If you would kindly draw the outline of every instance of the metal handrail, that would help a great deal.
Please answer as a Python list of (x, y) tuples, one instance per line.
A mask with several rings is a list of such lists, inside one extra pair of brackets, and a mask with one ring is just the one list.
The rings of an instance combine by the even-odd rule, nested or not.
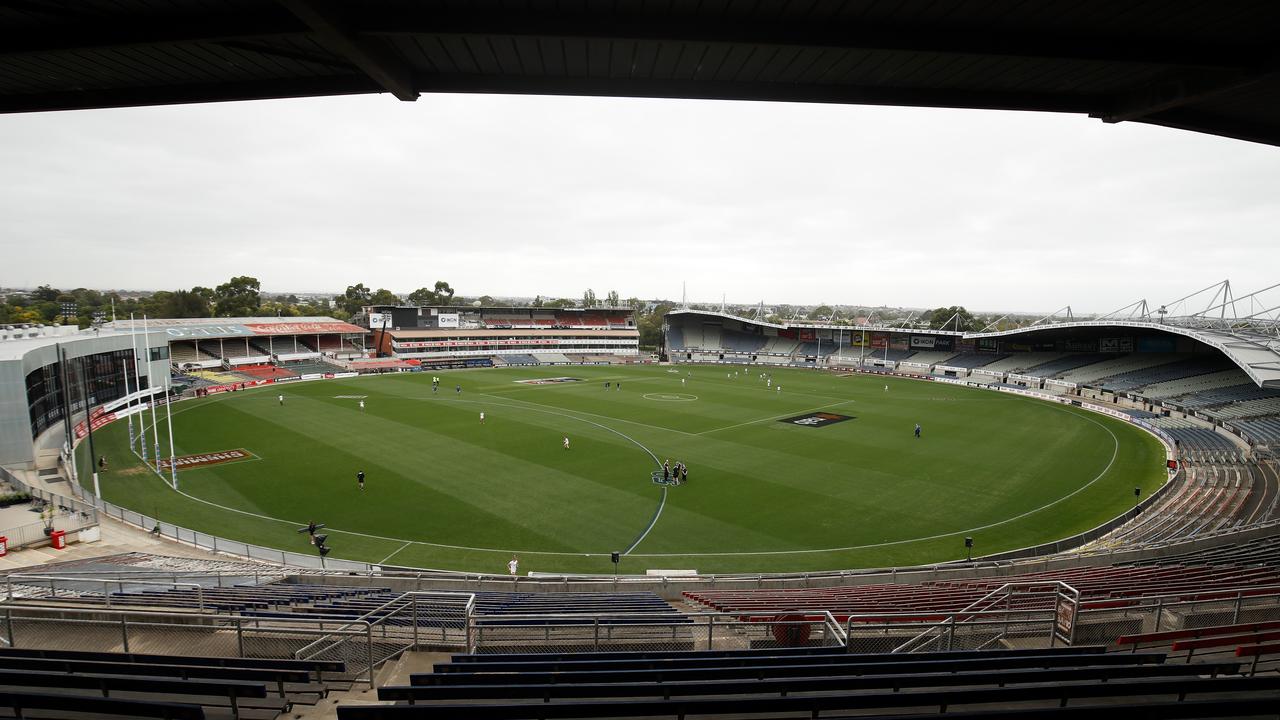
[[(196, 589), (197, 605), (199, 610), (204, 611), (204, 599), (203, 586), (197, 583), (164, 582), (137, 580), (123, 580), (111, 578), (89, 578), (46, 575), (27, 575), (23, 574), (18, 576), (20, 584), (30, 584), (21, 581), (29, 580), (50, 582), (51, 597), (56, 598), (56, 582), (103, 583), (102, 596), (106, 605), (111, 606), (111, 594), (107, 591), (111, 584), (115, 584), (122, 587), (125, 582), (132, 585), (154, 585), (169, 588), (192, 588)], [(6, 602), (13, 602), (13, 579), (14, 575), (6, 576)]]

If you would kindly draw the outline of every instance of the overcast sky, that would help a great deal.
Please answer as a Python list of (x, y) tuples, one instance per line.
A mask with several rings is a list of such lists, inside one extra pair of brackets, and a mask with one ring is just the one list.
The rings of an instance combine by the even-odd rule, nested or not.
[(1280, 148), (1136, 124), (1108, 125), (1078, 116), (848, 106), (583, 98), (426, 95), (413, 104), (372, 96), (0, 116), (0, 286), (172, 289), (215, 285), (236, 274), (255, 275), (267, 291), (338, 291), (357, 282), (403, 293), (447, 279), (460, 294), (580, 296), (585, 288), (627, 296), (679, 298), (685, 280), (691, 301), (877, 304), (920, 306), (963, 304), (972, 309), (1109, 311), (1141, 297), (1162, 303), (1229, 276), (1238, 294), (1280, 281)]

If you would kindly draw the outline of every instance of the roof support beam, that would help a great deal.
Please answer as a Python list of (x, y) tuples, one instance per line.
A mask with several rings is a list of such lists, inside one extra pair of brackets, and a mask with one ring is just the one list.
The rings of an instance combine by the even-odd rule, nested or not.
[(1222, 45), (1207, 46), (1128, 36), (1086, 38), (1061, 36), (1043, 32), (1014, 32), (957, 26), (931, 28), (845, 20), (743, 19), (615, 14), (608, 16), (576, 17), (572, 14), (526, 13), (514, 11), (428, 9), (414, 7), (386, 12), (370, 7), (362, 16), (362, 31), (376, 35), (477, 35), (687, 43), (714, 43), (932, 53), (1160, 65), (1194, 68), (1247, 69), (1256, 66), (1260, 57), (1249, 47)]
[(1150, 83), (1114, 100), (1106, 110), (1090, 114), (1108, 123), (1114, 123), (1136, 120), (1155, 114), (1180, 108), (1190, 104), (1210, 99), (1280, 77), (1280, 64), (1273, 62), (1254, 72), (1233, 72), (1227, 73), (1204, 71), (1180, 74)]
[(323, 0), (276, 0), (316, 33), (323, 44), (348, 60), (387, 91), (403, 101), (415, 101), (419, 94), (414, 85), (412, 69), (381, 44), (353, 34), (334, 9), (323, 4)]
[[(294, 16), (269, 6), (252, 13), (182, 15), (160, 19), (75, 18), (80, 22), (51, 31), (32, 30), (0, 36), (0, 54), (85, 49), (123, 45), (217, 41), (299, 33), (325, 26), (340, 31), (345, 43), (391, 35), (457, 35), (677, 43), (710, 43), (920, 53), (1130, 64), (1251, 73), (1267, 57), (1255, 48), (1237, 45), (1193, 43), (1130, 36), (1085, 38), (1044, 32), (1016, 32), (953, 26), (928, 27), (844, 21), (777, 19), (761, 20), (615, 14), (538, 13), (514, 11), (440, 9), (409, 3), (393, 8), (349, 4), (358, 10), (359, 20), (336, 20), (337, 12), (320, 5), (318, 0), (276, 0)], [(0, 0), (1, 5), (23, 0)]]

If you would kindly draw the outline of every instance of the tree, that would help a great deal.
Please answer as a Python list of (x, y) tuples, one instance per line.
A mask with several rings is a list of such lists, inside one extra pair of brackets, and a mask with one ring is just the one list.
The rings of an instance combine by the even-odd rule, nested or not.
[(261, 304), (260, 289), (260, 284), (257, 279), (249, 276), (238, 276), (219, 286), (214, 289), (216, 315), (222, 317), (229, 317), (248, 316), (257, 312)]
[(594, 307), (597, 302), (596, 295), (592, 289), (589, 288), (584, 292), (582, 306), (585, 307)]
[(35, 301), (45, 301), (43, 302), (55, 301), (62, 292), (53, 288), (47, 284), (37, 287), (31, 294), (31, 299)]
[(347, 287), (343, 295), (335, 296), (334, 300), (335, 304), (349, 316), (360, 311), (362, 307), (370, 304), (371, 291), (361, 283)]
[(612, 290), (607, 294), (606, 303), (607, 307), (620, 307), (620, 297), (617, 291)]
[(816, 307), (808, 313), (807, 318), (812, 320), (817, 319), (825, 319), (831, 317), (834, 311), (830, 306), (825, 305), (821, 305)]
[(573, 300), (565, 298), (558, 299), (550, 299), (544, 302), (544, 307), (551, 308), (565, 308), (574, 307), (575, 303)]
[(397, 295), (386, 289), (380, 288), (370, 297), (368, 305), (390, 305), (394, 306), (400, 304), (400, 299)]
[(184, 318), (198, 318), (209, 317), (211, 313), (209, 298), (205, 293), (213, 294), (206, 288), (196, 287), (189, 291), (180, 290), (173, 293), (173, 317)]
[(446, 305), (451, 304), (455, 292), (446, 281), (437, 281), (432, 288), (422, 287), (410, 293), (407, 297), (409, 304), (417, 306)]
[(665, 314), (676, 307), (674, 303), (664, 301), (657, 304), (652, 312), (641, 315), (637, 318), (637, 326), (639, 333), (639, 343), (641, 347), (655, 348), (662, 343), (662, 330)]
[(922, 317), (927, 319), (930, 329), (942, 329), (958, 331), (970, 331), (976, 329), (976, 323), (974, 317), (962, 306), (938, 307)]

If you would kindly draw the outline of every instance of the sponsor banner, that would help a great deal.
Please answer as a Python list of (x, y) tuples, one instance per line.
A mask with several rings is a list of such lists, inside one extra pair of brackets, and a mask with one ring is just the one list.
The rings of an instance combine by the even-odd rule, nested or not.
[(961, 373), (961, 374), (969, 372), (967, 368), (940, 365), (936, 365), (934, 369), (948, 372)]
[(977, 346), (978, 351), (995, 352), (998, 348), (998, 338), (978, 338), (976, 348)]
[(807, 427), (821, 427), (853, 419), (853, 416), (842, 415), (833, 413), (823, 412), (816, 412), (780, 420), (780, 422)]
[(1074, 625), (1077, 601), (1064, 596), (1059, 596), (1055, 614), (1055, 632), (1062, 641), (1070, 643), (1073, 636)]
[(542, 378), (519, 380), (513, 381), (518, 384), (539, 385), (560, 384), (567, 383), (582, 382), (583, 378), (565, 377), (556, 377), (554, 378)]
[(409, 349), (523, 346), (555, 346), (596, 345), (601, 344), (623, 346), (634, 345), (635, 337), (581, 337), (579, 338), (472, 338), (432, 341), (392, 341), (392, 347), (396, 350)]
[(980, 374), (988, 376), (997, 377), (1003, 377), (1005, 374), (999, 371), (992, 370), (978, 369), (974, 369), (971, 374)]
[(281, 335), (314, 334), (353, 333), (364, 334), (367, 330), (347, 323), (336, 322), (326, 323), (309, 322), (311, 323), (269, 323), (247, 324), (243, 326), (256, 335)]
[(1076, 383), (1055, 379), (1049, 379), (1045, 380), (1045, 385), (1051, 385), (1075, 389), (1077, 387)]
[(817, 338), (825, 340), (831, 340), (833, 337), (833, 331), (830, 329), (817, 329), (816, 334)]
[(331, 376), (335, 379), (341, 379), (345, 378), (358, 377), (360, 373), (354, 372), (341, 372), (339, 373), (335, 373)]
[[(90, 422), (93, 430), (97, 430), (103, 426), (115, 420), (117, 416), (113, 413), (102, 413), (94, 415)], [(74, 432), (77, 439), (84, 438), (88, 432), (85, 421), (81, 421), (76, 426)]]
[(797, 332), (797, 339), (803, 342), (806, 341), (814, 341), (816, 338), (816, 333), (814, 329), (810, 328), (800, 328)]
[(909, 336), (900, 334), (890, 335), (890, 340), (889, 347), (893, 350), (909, 350)]
[(872, 348), (885, 348), (888, 344), (888, 334), (881, 332), (875, 332), (870, 334), (870, 340)]
[(206, 325), (169, 327), (164, 329), (165, 333), (172, 338), (190, 338), (213, 337), (245, 336), (253, 334), (246, 326), (234, 324), (226, 325)]
[(920, 369), (926, 370), (930, 367), (927, 363), (920, 363), (907, 361), (903, 361), (899, 363), (900, 368), (901, 367), (919, 368)]
[(255, 323), (251, 324), (179, 325), (163, 328), (164, 332), (172, 339), (191, 338), (195, 339), (276, 335), (353, 333), (364, 334), (366, 330), (347, 323), (337, 322), (322, 323), (311, 322), (309, 323)]
[(210, 386), (203, 388), (199, 388), (206, 394), (214, 394), (244, 389), (269, 384), (294, 381), (297, 378), (282, 378), (251, 381), (240, 383), (229, 384)]
[(910, 348), (923, 348), (930, 349), (935, 347), (936, 338), (932, 336), (911, 336), (910, 341)]
[(316, 380), (325, 378), (325, 374), (321, 373), (311, 373), (307, 374), (300, 375), (300, 380)]
[(174, 458), (172, 464), (168, 458), (161, 458), (160, 464), (162, 468), (169, 468), (171, 464), (182, 470), (243, 460), (252, 459), (256, 456), (246, 450), (241, 448), (232, 450), (183, 456)]
[(455, 313), (440, 313), (437, 317), (437, 327), (442, 328), (459, 328), (459, 315)]
[(1099, 352), (1106, 353), (1127, 353), (1133, 351), (1133, 341), (1132, 337), (1121, 337), (1105, 338), (1099, 338)]
[(381, 329), (385, 326), (390, 327), (393, 325), (390, 313), (368, 313), (368, 322), (370, 330), (377, 330)]
[(1096, 352), (1098, 348), (1097, 342), (1093, 340), (1077, 339), (1071, 339), (1063, 342), (1063, 350), (1069, 352)]

